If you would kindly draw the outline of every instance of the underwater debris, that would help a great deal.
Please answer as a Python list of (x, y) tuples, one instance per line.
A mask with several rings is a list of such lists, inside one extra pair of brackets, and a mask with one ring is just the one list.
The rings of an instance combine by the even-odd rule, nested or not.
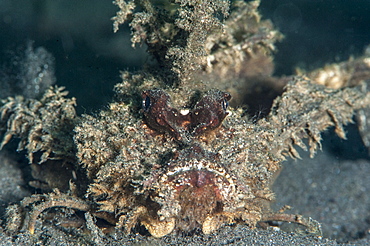
[[(54, 207), (68, 207), (86, 212), (90, 230), (97, 230), (92, 224), (93, 217), (101, 218), (129, 233), (138, 225), (142, 225), (155, 237), (162, 237), (174, 231), (190, 232), (200, 228), (207, 235), (228, 224), (244, 223), (253, 228), (266, 221), (284, 221), (302, 224), (312, 233), (321, 234), (318, 222), (295, 215), (272, 211), (269, 204), (275, 199), (271, 187), (286, 156), (299, 157), (294, 145), (310, 151), (312, 157), (320, 146), (321, 132), (332, 126), (340, 137), (345, 138), (343, 126), (351, 122), (355, 111), (370, 106), (370, 95), (362, 82), (367, 76), (362, 77), (354, 86), (334, 89), (313, 83), (309, 78), (297, 77), (290, 79), (281, 95), (275, 99), (268, 116), (254, 121), (241, 110), (228, 106), (231, 96), (242, 97), (241, 82), (248, 83), (253, 78), (275, 82), (280, 80), (271, 77), (273, 44), (281, 37), (268, 21), (261, 21), (257, 9), (259, 0), (248, 3), (238, 2), (232, 13), (228, 14), (228, 1), (175, 1), (174, 5), (165, 5), (161, 11), (149, 1), (115, 1), (120, 9), (115, 19), (114, 28), (130, 19), (133, 30), (133, 44), (145, 41), (159, 64), (168, 69), (153, 73), (153, 67), (135, 74), (122, 72), (122, 82), (116, 85), (117, 100), (95, 115), (84, 115), (77, 117), (74, 110), (75, 100), (66, 98), (67, 93), (60, 88), (51, 87), (40, 100), (17, 97), (4, 100), (1, 109), (1, 130), (5, 132), (2, 147), (14, 136), (21, 139), (19, 149), (25, 149), (33, 166), (34, 186), (48, 193), (25, 198), (20, 206), (13, 205), (8, 208), (8, 231), (15, 231), (23, 227), (36, 234), (35, 222), (40, 213)], [(264, 64), (259, 71), (245, 71), (244, 64)], [(133, 12), (138, 3), (144, 12)], [(165, 79), (170, 70), (177, 75)], [(233, 75), (237, 75), (236, 83), (229, 83)], [(202, 20), (207, 24), (203, 31), (200, 27)], [(308, 146), (303, 142), (308, 138)]]
[[(357, 85), (364, 81), (365, 81), (361, 89), (365, 94), (368, 89), (369, 80), (370, 76), (370, 46), (366, 47), (363, 55), (359, 57), (355, 58), (351, 57), (348, 61), (326, 65), (322, 68), (307, 73), (307, 76), (313, 80), (316, 83), (324, 85), (327, 87), (336, 89), (344, 87), (352, 87)], [(357, 112), (356, 119), (358, 123), (361, 136), (364, 144), (370, 149), (370, 133), (369, 129), (370, 125), (370, 110), (366, 109), (362, 109)], [(303, 74), (306, 72), (298, 69), (297, 74)]]
[[(69, 195), (61, 193), (57, 188), (52, 193), (36, 195), (32, 195), (31, 197), (27, 197), (22, 200), (20, 205), (13, 205), (8, 207), (6, 212), (7, 214), (7, 220), (6, 229), (11, 232), (15, 232), (20, 229), (24, 230), (28, 230), (32, 234), (34, 234), (36, 219), (44, 210), (55, 207), (65, 207), (74, 209), (82, 211), (87, 211), (91, 210), (91, 205), (88, 201)], [(22, 219), (20, 215), (25, 214), (25, 218)], [(25, 228), (20, 228), (23, 226)]]
[[(69, 92), (63, 91), (65, 87), (56, 87), (48, 89), (40, 100), (34, 99), (26, 99), (20, 96), (14, 98), (10, 97), (2, 101), (1, 112), (1, 122), (6, 123), (0, 130), (6, 130), (3, 140), (1, 144), (1, 149), (13, 136), (21, 139), (18, 146), (18, 151), (25, 149), (27, 150), (30, 163), (42, 163), (49, 159), (60, 159), (75, 160), (73, 148), (74, 148), (72, 140), (73, 130), (76, 123), (76, 112), (75, 110), (76, 102), (75, 98), (64, 98)], [(43, 153), (38, 160), (34, 160), (34, 153)]]
[[(148, 51), (159, 64), (161, 71), (159, 75), (166, 84), (180, 84), (184, 87), (186, 83), (193, 83), (193, 87), (197, 86), (194, 80), (198, 81), (202, 72), (207, 74), (214, 72), (219, 79), (227, 79), (245, 69), (244, 65), (251, 60), (263, 63), (272, 64), (270, 54), (274, 49), (274, 43), (282, 38), (281, 34), (273, 28), (271, 22), (267, 20), (261, 21), (261, 17), (257, 10), (260, 1), (254, 1), (247, 3), (243, 1), (235, 1), (232, 6), (232, 11), (229, 15), (229, 8), (230, 2), (225, 0), (209, 1), (189, 1), (185, 0), (173, 1), (162, 1), (161, 5), (150, 1), (129, 1), (119, 0), (114, 2), (120, 9), (114, 18), (114, 31), (118, 30), (120, 23), (129, 22), (132, 30), (132, 45), (145, 42), (148, 47)], [(246, 69), (252, 73), (269, 73), (260, 68), (256, 71)], [(156, 74), (153, 67), (151, 72)], [(215, 86), (210, 84), (209, 89)]]
[[(168, 82), (172, 83), (177, 80), (187, 80), (189, 75), (198, 68), (205, 55), (204, 46), (204, 42), (209, 33), (215, 30), (222, 31), (222, 26), (221, 22), (217, 16), (227, 16), (229, 4), (227, 0), (203, 1), (196, 2), (184, 0), (180, 1), (164, 1), (162, 5), (156, 5), (152, 2), (147, 0), (141, 1), (130, 1), (118, 0), (113, 2), (121, 9), (114, 18), (114, 31), (118, 31), (118, 26), (129, 20), (132, 31), (132, 44), (145, 42), (148, 46), (148, 50), (158, 62), (160, 64), (168, 69), (168, 74), (174, 73)], [(134, 13), (134, 10), (140, 8), (141, 12)]]
[[(1, 115), (0, 126), (0, 132), (4, 134), (0, 149), (13, 138), (20, 138), (17, 151), (26, 150), (29, 162), (32, 166), (32, 175), (37, 181), (32, 181), (29, 185), (46, 190), (50, 190), (57, 188), (63, 191), (67, 191), (69, 186), (69, 180), (74, 179), (79, 175), (74, 167), (76, 164), (76, 153), (75, 146), (73, 142), (73, 130), (78, 120), (75, 109), (76, 103), (75, 98), (65, 98), (68, 92), (64, 91), (64, 87), (52, 87), (47, 89), (41, 99), (24, 98), (23, 96), (10, 97), (1, 101), (3, 104), (0, 108)], [(59, 174), (65, 179), (58, 179)]]
[(370, 75), (370, 60), (369, 58), (370, 54), (370, 47), (366, 47), (364, 55), (357, 58), (351, 58), (347, 61), (327, 65), (322, 68), (312, 71), (308, 73), (304, 71), (298, 69), (297, 74), (305, 74), (314, 81), (319, 84), (325, 85), (327, 87), (336, 89), (341, 88), (346, 86), (348, 87), (358, 85), (361, 81), (368, 80)]
[[(76, 102), (74, 98), (69, 99), (64, 97), (69, 93), (64, 91), (64, 87), (57, 87), (48, 89), (40, 100), (34, 99), (26, 99), (21, 96), (6, 99), (2, 101), (1, 114), (1, 118), (2, 122), (6, 122), (6, 125), (0, 129), (6, 131), (1, 145), (1, 149), (13, 136), (21, 139), (18, 147), (18, 151), (27, 149), (28, 154), (28, 158), (31, 163), (37, 162), (41, 164), (49, 159), (65, 159), (74, 160), (73, 142), (71, 141), (76, 118), (76, 114), (75, 110)], [(42, 154), (39, 160), (34, 160), (34, 153), (41, 152)]]

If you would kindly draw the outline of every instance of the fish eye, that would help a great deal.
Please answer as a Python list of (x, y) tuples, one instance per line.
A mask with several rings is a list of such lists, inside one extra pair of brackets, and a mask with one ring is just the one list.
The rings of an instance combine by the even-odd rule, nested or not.
[(229, 103), (225, 98), (222, 102), (222, 106), (225, 111), (226, 111), (229, 105)]
[(142, 105), (143, 109), (147, 112), (149, 109), (151, 105), (150, 97), (148, 96), (146, 96), (142, 103)]

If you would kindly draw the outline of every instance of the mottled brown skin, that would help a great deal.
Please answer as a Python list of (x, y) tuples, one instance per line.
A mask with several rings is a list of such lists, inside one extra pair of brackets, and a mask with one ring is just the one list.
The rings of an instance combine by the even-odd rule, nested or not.
[(209, 91), (202, 97), (189, 114), (185, 115), (181, 114), (178, 110), (170, 106), (170, 96), (165, 91), (158, 89), (149, 90), (143, 91), (142, 95), (143, 101), (142, 105), (145, 118), (147, 125), (154, 130), (162, 133), (167, 132), (177, 140), (183, 140), (183, 133), (190, 133), (195, 136), (201, 135), (205, 132), (217, 129), (228, 114), (227, 110), (228, 102), (231, 98), (231, 94), (214, 89)]
[(227, 110), (228, 102), (231, 98), (231, 94), (214, 89), (207, 92), (200, 100), (195, 106), (195, 108), (191, 111), (190, 115), (191, 119), (191, 129), (194, 135), (197, 136), (207, 131), (211, 131), (217, 129), (228, 114)]
[[(173, 158), (162, 168), (153, 172), (143, 183), (144, 188), (155, 192), (149, 197), (155, 197), (159, 194), (166, 194), (164, 199), (158, 197), (154, 200), (160, 204), (161, 210), (151, 212), (149, 208), (135, 212), (142, 218), (141, 222), (147, 227), (151, 234), (158, 237), (169, 233), (175, 228), (185, 231), (190, 231), (196, 228), (202, 228), (203, 232), (209, 233), (227, 221), (230, 222), (241, 215), (246, 213), (243, 208), (239, 208), (237, 212), (232, 209), (235, 205), (244, 203), (237, 197), (250, 197), (248, 188), (245, 194), (235, 175), (228, 172), (219, 160), (219, 155), (205, 150), (197, 142), (197, 136), (220, 127), (223, 121), (228, 114), (227, 110), (228, 102), (231, 98), (230, 94), (214, 89), (205, 93), (189, 114), (180, 116), (178, 111), (170, 106), (170, 96), (160, 89), (143, 91), (143, 110), (147, 125), (151, 128), (160, 132), (168, 132), (178, 140), (182, 140), (182, 133), (190, 140), (183, 143), (183, 149), (175, 153)], [(158, 220), (150, 216), (152, 212), (162, 218)]]
[(160, 169), (152, 173), (148, 179), (145, 189), (150, 192), (149, 197), (160, 206), (151, 206), (145, 205), (136, 209), (134, 213), (138, 219), (149, 231), (155, 237), (161, 237), (170, 233), (174, 230), (189, 232), (195, 229), (201, 229), (204, 233), (208, 234), (225, 224), (234, 222), (243, 216), (248, 217), (245, 221), (253, 225), (254, 221), (250, 220), (249, 211), (243, 206), (252, 202), (253, 197), (250, 187), (241, 187), (236, 176), (226, 170), (225, 166), (219, 161), (219, 155), (205, 150), (198, 143), (194, 143), (175, 153), (175, 157)]
[(188, 121), (188, 116), (180, 114), (178, 110), (170, 106), (170, 97), (165, 91), (158, 89), (153, 89), (151, 90), (147, 90), (142, 92), (143, 104), (143, 110), (145, 119), (148, 126), (154, 130), (162, 133), (167, 132), (171, 135), (177, 140), (182, 140), (181, 131), (186, 125)]
[(227, 175), (227, 172), (218, 164), (218, 159), (216, 154), (207, 152), (196, 144), (183, 150), (179, 153), (177, 158), (170, 161), (166, 169), (164, 169), (159, 179), (162, 186), (167, 187), (165, 190), (171, 193), (173, 198), (181, 204), (181, 210), (178, 214), (174, 215), (178, 229), (185, 231), (189, 231), (195, 228), (202, 228), (204, 223), (208, 217), (212, 218), (223, 213), (223, 206), (227, 203), (230, 198), (228, 192), (224, 190), (235, 186), (234, 177)]
[[(205, 132), (218, 128), (227, 115), (227, 101), (231, 98), (230, 94), (215, 90), (210, 90), (202, 97), (189, 114), (185, 115), (180, 114), (178, 110), (170, 106), (170, 96), (161, 89), (153, 89), (142, 92), (144, 120), (149, 127), (161, 133), (166, 132), (179, 141), (186, 137), (189, 141), (183, 143), (184, 150), (175, 153), (173, 159), (160, 170), (156, 171), (143, 183), (144, 187), (159, 187), (154, 193), (168, 194), (165, 200), (156, 200), (163, 208), (153, 213), (164, 219), (158, 220), (150, 216), (150, 209), (143, 209), (136, 212), (143, 218), (142, 222), (154, 236), (161, 236), (173, 230), (175, 226), (179, 229), (189, 231), (195, 228), (201, 228), (205, 231), (210, 231), (208, 223), (219, 216), (223, 216), (223, 206), (233, 200), (228, 192), (236, 193), (241, 192), (235, 185), (235, 177), (229, 175), (218, 163), (218, 155), (207, 152), (198, 144), (193, 142), (193, 138)], [(165, 209), (172, 204), (178, 204), (178, 208)]]

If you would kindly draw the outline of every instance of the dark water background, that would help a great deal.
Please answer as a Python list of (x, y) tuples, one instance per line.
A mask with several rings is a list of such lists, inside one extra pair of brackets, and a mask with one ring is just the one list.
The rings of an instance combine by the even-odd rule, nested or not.
[[(55, 57), (55, 61), (57, 84), (66, 86), (72, 96), (78, 97), (78, 113), (89, 113), (104, 106), (111, 98), (113, 85), (120, 81), (119, 70), (138, 70), (147, 59), (144, 47), (131, 48), (129, 30), (127, 25), (122, 27), (118, 33), (114, 34), (112, 30), (112, 23), (110, 19), (118, 9), (109, 1), (96, 0), (82, 1), (60, 0), (0, 0), (0, 65), (10, 61), (9, 51), (19, 50), (26, 46), (29, 40), (34, 40), (34, 47), (43, 46)], [(328, 62), (333, 62), (347, 59), (352, 55), (360, 55), (370, 39), (370, 1), (366, 0), (347, 1), (327, 0), (262, 0), (260, 10), (264, 18), (268, 18), (272, 20), (285, 36), (284, 40), (277, 44), (278, 50), (276, 54), (276, 75), (292, 74), (297, 66), (309, 69), (319, 67)]]

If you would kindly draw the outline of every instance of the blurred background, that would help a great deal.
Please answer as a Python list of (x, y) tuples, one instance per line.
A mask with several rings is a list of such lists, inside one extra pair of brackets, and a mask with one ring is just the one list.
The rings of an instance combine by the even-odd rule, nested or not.
[[(7, 71), (12, 67), (16, 56), (22, 58), (29, 42), (33, 41), (33, 48), (42, 46), (54, 57), (55, 75), (58, 85), (66, 86), (71, 96), (77, 97), (78, 113), (90, 113), (100, 108), (110, 101), (113, 94), (112, 89), (115, 84), (120, 81), (119, 70), (137, 71), (148, 58), (145, 52), (145, 46), (132, 48), (130, 41), (130, 31), (128, 26), (123, 25), (118, 33), (114, 34), (111, 19), (118, 9), (110, 0), (73, 1), (69, 0), (0, 0), (0, 69), (5, 66)], [(327, 0), (262, 0), (260, 10), (264, 18), (271, 19), (280, 31), (285, 35), (285, 39), (277, 44), (278, 50), (276, 54), (276, 75), (288, 75), (294, 73), (294, 69), (298, 66), (305, 69), (313, 69), (321, 66), (326, 63), (348, 59), (352, 55), (360, 55), (370, 40), (370, 1), (366, 0), (347, 1)]]

